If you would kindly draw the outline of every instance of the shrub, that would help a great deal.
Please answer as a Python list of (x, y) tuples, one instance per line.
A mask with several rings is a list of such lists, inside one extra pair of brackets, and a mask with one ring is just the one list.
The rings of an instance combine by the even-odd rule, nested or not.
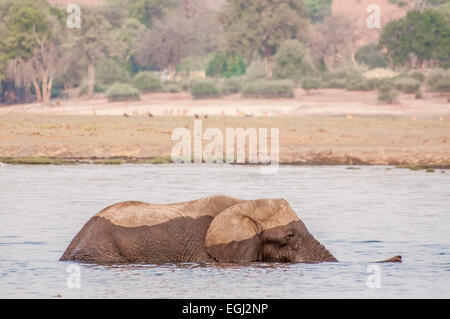
[(398, 98), (398, 93), (392, 86), (386, 85), (384, 85), (380, 87), (378, 95), (378, 100), (386, 103), (391, 104), (396, 101), (397, 96)]
[(191, 86), (193, 82), (190, 80), (185, 80), (180, 83), (180, 84), (182, 91), (186, 91), (187, 92), (189, 91)]
[(418, 80), (412, 78), (404, 77), (399, 77), (394, 79), (393, 83), (395, 88), (396, 89), (404, 93), (411, 94), (416, 93), (420, 90), (421, 84)]
[(63, 98), (65, 96), (64, 91), (65, 90), (56, 87), (52, 87), (51, 93), (51, 97), (52, 99), (57, 98)]
[(120, 83), (115, 83), (107, 90), (106, 95), (107, 99), (108, 97), (108, 101), (119, 101), (132, 100), (136, 100), (140, 99), (139, 91), (135, 88), (128, 84)]
[[(95, 83), (94, 86), (94, 93), (96, 93), (105, 92), (105, 88), (99, 84), (97, 83)], [(88, 92), (88, 85), (86, 84), (82, 86), (79, 91), (78, 96), (82, 96), (87, 94)]]
[(432, 91), (437, 92), (450, 92), (450, 81), (448, 80), (440, 80), (433, 85), (432, 90)]
[(362, 76), (358, 76), (351, 78), (347, 79), (346, 88), (347, 90), (352, 91), (369, 91), (374, 89), (375, 87), (375, 82), (365, 78)]
[(424, 83), (426, 79), (425, 75), (422, 73), (417, 71), (412, 73), (408, 76), (410, 77), (417, 80), (422, 83)]
[(294, 98), (294, 82), (287, 80), (258, 80), (244, 86), (242, 90), (243, 96), (247, 97), (266, 98), (276, 98), (280, 97), (289, 98)]
[(301, 84), (302, 88), (307, 91), (309, 90), (318, 89), (321, 87), (321, 83), (319, 79), (315, 78), (306, 78), (305, 80), (304, 78)]
[(356, 52), (355, 56), (355, 60), (359, 63), (367, 65), (370, 69), (381, 68), (386, 68), (387, 66), (384, 55), (381, 49), (375, 44), (369, 44), (362, 47)]
[(265, 66), (263, 61), (259, 59), (254, 59), (247, 68), (246, 71), (246, 75), (251, 79), (265, 78), (266, 76), (265, 70)]
[(388, 86), (394, 86), (394, 79), (392, 78), (372, 78), (366, 80), (371, 83), (372, 87), (375, 89), (380, 89), (381, 87)]
[(145, 93), (152, 92), (160, 91), (162, 87), (162, 84), (160, 79), (154, 74), (150, 72), (140, 72), (134, 77), (133, 82), (134, 87), (140, 91)]
[(435, 69), (430, 72), (427, 79), (427, 83), (430, 89), (430, 91), (435, 92), (450, 92), (450, 70)]
[(172, 82), (170, 82), (165, 84), (164, 84), (163, 88), (163, 92), (170, 93), (178, 93), (182, 91), (182, 86), (181, 88), (180, 84)]
[(64, 83), (62, 79), (60, 78), (56, 78), (53, 82), (52, 88), (51, 91), (51, 98), (61, 98), (65, 96), (64, 89)]
[(116, 60), (110, 58), (108, 59), (104, 59), (99, 62), (96, 66), (95, 75), (96, 73), (96, 81), (103, 86), (108, 86), (116, 82), (123, 83), (130, 83), (131, 77), (127, 69), (123, 66), (119, 64)]
[(229, 79), (225, 79), (224, 81), (220, 82), (220, 89), (222, 94), (225, 95), (236, 94), (240, 92), (241, 90), (241, 84), (239, 80), (235, 78), (231, 78)]
[(408, 1), (406, 0), (389, 0), (390, 3), (396, 4), (400, 7), (404, 7), (408, 6)]
[(300, 83), (302, 79), (313, 73), (313, 64), (306, 48), (299, 40), (286, 40), (281, 45), (274, 58), (275, 62), (273, 73), (275, 78), (284, 79), (290, 79), (296, 83)]
[(347, 84), (347, 79), (345, 78), (334, 78), (330, 79), (326, 78), (322, 80), (322, 86), (325, 88), (331, 88), (342, 89), (346, 88)]
[(239, 55), (233, 54), (234, 55), (226, 54), (215, 54), (212, 60), (210, 61), (206, 70), (206, 75), (211, 76), (220, 76), (228, 78), (233, 76), (237, 76), (245, 74), (246, 70), (246, 66), (244, 62)]
[(210, 79), (206, 79), (202, 80), (198, 80), (194, 82), (191, 86), (191, 94), (194, 99), (209, 98), (220, 97), (220, 91), (213, 81), (209, 80)]
[(337, 88), (341, 89), (346, 88), (349, 82), (354, 82), (358, 79), (363, 78), (363, 69), (357, 68), (353, 67), (339, 67), (332, 71), (326, 72), (323, 75), (323, 79), (324, 87), (331, 88)]

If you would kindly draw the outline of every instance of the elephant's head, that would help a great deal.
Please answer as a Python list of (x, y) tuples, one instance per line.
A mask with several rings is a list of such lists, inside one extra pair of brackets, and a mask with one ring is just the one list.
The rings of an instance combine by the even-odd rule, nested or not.
[(252, 262), (256, 261), (271, 262), (303, 262), (307, 263), (322, 262), (333, 262), (337, 261), (334, 256), (309, 233), (306, 227), (286, 201), (282, 199), (261, 199), (253, 201), (246, 201), (232, 206), (226, 209), (214, 218), (209, 227), (206, 237), (206, 246), (208, 253), (220, 262)]

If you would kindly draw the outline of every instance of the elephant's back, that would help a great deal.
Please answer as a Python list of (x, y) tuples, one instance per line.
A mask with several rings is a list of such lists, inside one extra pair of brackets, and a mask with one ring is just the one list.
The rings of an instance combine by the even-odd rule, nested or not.
[(110, 206), (97, 213), (95, 216), (105, 218), (113, 224), (118, 226), (129, 227), (152, 226), (162, 224), (169, 221), (181, 218), (191, 218), (196, 219), (204, 216), (215, 217), (223, 210), (242, 201), (240, 200), (225, 196), (218, 196), (216, 195), (192, 201), (172, 204), (152, 204), (136, 201), (130, 201), (118, 203)]

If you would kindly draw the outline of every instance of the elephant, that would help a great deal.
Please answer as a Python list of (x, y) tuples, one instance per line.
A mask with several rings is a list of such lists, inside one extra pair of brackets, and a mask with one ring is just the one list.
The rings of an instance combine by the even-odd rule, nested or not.
[[(73, 239), (60, 259), (62, 261), (75, 261), (101, 264), (106, 263), (145, 263), (149, 264), (190, 262), (195, 263), (240, 263), (263, 262), (315, 263), (328, 262), (337, 262), (336, 258), (309, 233), (305, 225), (290, 206), (285, 199), (268, 199), (244, 200), (220, 195), (216, 195), (187, 202), (171, 204), (151, 204), (135, 201), (117, 203), (102, 210), (91, 218)], [(401, 262), (401, 256), (397, 256), (382, 262)]]

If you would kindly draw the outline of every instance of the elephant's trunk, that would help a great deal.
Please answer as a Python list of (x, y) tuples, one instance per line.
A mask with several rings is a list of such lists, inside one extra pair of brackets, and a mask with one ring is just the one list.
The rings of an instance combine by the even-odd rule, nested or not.
[(311, 235), (305, 240), (306, 244), (306, 247), (302, 252), (299, 257), (301, 258), (303, 262), (313, 263), (326, 262), (337, 262), (338, 260), (321, 244)]

